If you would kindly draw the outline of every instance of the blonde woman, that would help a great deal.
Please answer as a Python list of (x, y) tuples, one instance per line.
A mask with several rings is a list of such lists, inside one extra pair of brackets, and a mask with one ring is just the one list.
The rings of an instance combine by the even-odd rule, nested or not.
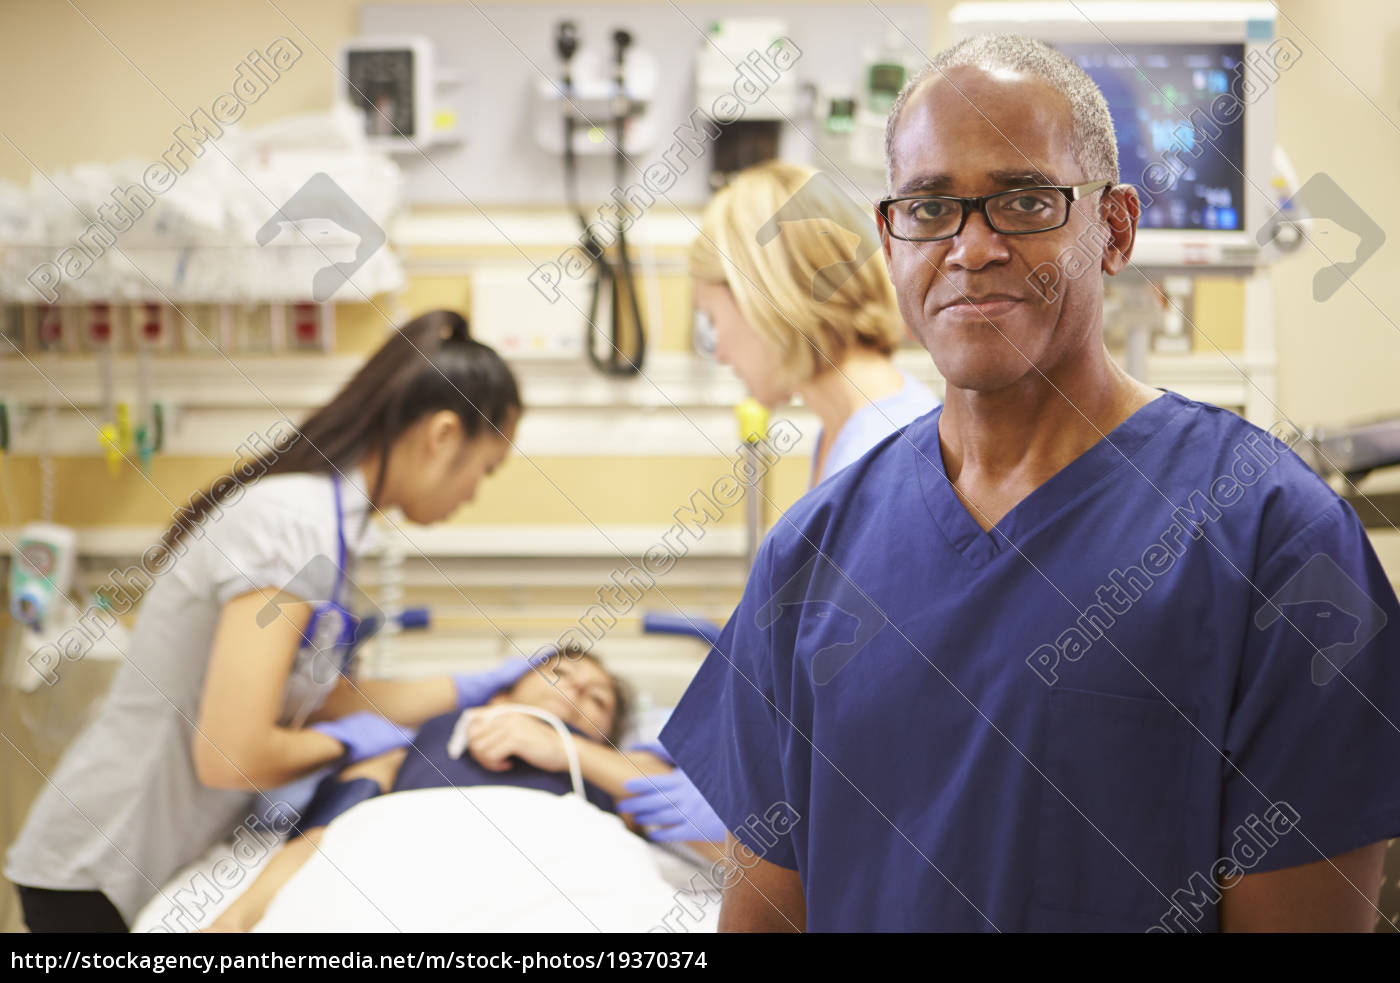
[[(895, 367), (891, 356), (904, 331), (893, 288), (878, 249), (860, 263), (858, 231), (867, 226), (874, 237), (873, 218), (815, 169), (773, 160), (742, 171), (710, 202), (689, 258), (696, 306), (716, 327), (716, 358), (734, 369), (753, 397), (771, 408), (784, 405), (797, 393), (822, 422), (808, 483), (811, 488), (861, 457), (882, 439), (939, 405), (931, 391)], [(636, 797), (619, 803), (619, 808), (647, 827), (649, 839), (723, 842), (726, 827), (689, 778), (679, 769), (666, 775), (632, 779), (623, 786)], [(675, 763), (659, 741), (634, 748), (654, 752), (669, 764)]]
[(819, 171), (800, 165), (772, 160), (741, 172), (709, 203), (689, 258), (696, 307), (715, 326), (717, 359), (733, 368), (754, 398), (772, 408), (787, 404), (796, 393), (822, 422), (808, 485), (813, 486), (859, 458), (883, 438), (939, 405), (931, 391), (895, 367), (891, 356), (905, 331), (890, 280), (878, 248), (860, 263), (861, 229), (874, 238), (873, 214), (853, 201)]

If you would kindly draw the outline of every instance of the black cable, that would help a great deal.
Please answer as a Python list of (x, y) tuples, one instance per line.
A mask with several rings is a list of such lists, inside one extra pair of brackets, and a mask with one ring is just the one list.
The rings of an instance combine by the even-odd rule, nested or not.
[[(583, 212), (578, 193), (578, 165), (573, 140), (578, 123), (566, 103), (564, 110), (564, 157), (566, 196), (568, 204), (577, 217), (582, 234), (579, 240), (596, 269), (585, 326), (585, 350), (591, 363), (602, 373), (619, 377), (640, 374), (646, 346), (645, 333), (620, 216), (614, 224), (623, 279), (607, 257), (605, 249), (593, 233)], [(626, 157), (622, 148), (623, 129), (631, 108), (624, 89), (623, 60), (632, 38), (626, 31), (616, 31), (613, 37), (616, 48), (616, 91), (613, 113), (617, 142), (615, 164), (617, 184), (621, 188), (625, 172)], [(556, 49), (564, 64), (563, 87), (566, 101), (574, 97), (571, 60), (578, 47), (577, 29), (572, 21), (563, 21), (556, 28)], [(596, 352), (597, 316), (605, 282), (612, 302), (611, 319), (611, 349), (605, 362)], [(622, 354), (622, 294), (625, 288), (634, 321), (636, 340), (636, 356), (630, 360)]]
[[(613, 340), (615, 356), (621, 356), (621, 308), (618, 287), (624, 282), (631, 310), (636, 341), (636, 349), (633, 359), (616, 365), (617, 374), (640, 374), (644, 359), (646, 344), (645, 329), (638, 301), (635, 277), (631, 266), (620, 209), (616, 229), (620, 266), (623, 274), (620, 279), (614, 274)], [(614, 105), (615, 147), (615, 185), (620, 188), (624, 185), (626, 162), (624, 135), (625, 124), (631, 109), (626, 93), (624, 67), (625, 55), (632, 42), (631, 34), (624, 30), (616, 30), (613, 36), (616, 56), (615, 69), (616, 94)]]
[(557, 52), (564, 65), (563, 82), (563, 149), (566, 195), (567, 202), (577, 217), (582, 234), (581, 239), (586, 253), (595, 266), (595, 272), (589, 307), (585, 322), (585, 350), (591, 362), (601, 371), (610, 371), (599, 360), (593, 346), (594, 329), (604, 278), (611, 280), (611, 271), (607, 264), (603, 249), (591, 232), (579, 201), (577, 186), (577, 162), (573, 141), (576, 124), (570, 105), (574, 94), (572, 77), (571, 60), (578, 47), (577, 27), (572, 21), (563, 21), (556, 28), (555, 43)]

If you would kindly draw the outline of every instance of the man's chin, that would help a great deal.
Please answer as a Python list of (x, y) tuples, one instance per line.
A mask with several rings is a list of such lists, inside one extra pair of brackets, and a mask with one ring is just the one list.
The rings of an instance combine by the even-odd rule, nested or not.
[(940, 375), (948, 388), (969, 392), (990, 393), (999, 391), (1014, 385), (1037, 371), (1022, 355), (1012, 352), (1009, 357), (1000, 354), (978, 353), (963, 351), (933, 353), (933, 359)]
[(984, 392), (994, 391), (1013, 384), (1035, 369), (1031, 361), (1039, 352), (1030, 345), (1019, 342), (1011, 333), (984, 323), (981, 327), (957, 324), (945, 327), (940, 325), (927, 326), (915, 333), (932, 358), (941, 376), (950, 387), (965, 390)]

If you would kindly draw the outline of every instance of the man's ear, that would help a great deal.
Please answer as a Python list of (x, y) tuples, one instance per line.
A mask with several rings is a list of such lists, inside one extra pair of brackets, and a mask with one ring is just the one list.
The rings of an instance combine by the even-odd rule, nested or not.
[(1104, 195), (1105, 201), (1101, 206), (1109, 231), (1109, 237), (1102, 262), (1102, 270), (1110, 275), (1115, 275), (1125, 267), (1130, 260), (1135, 243), (1136, 230), (1141, 212), (1141, 204), (1134, 186), (1124, 184), (1114, 186)]

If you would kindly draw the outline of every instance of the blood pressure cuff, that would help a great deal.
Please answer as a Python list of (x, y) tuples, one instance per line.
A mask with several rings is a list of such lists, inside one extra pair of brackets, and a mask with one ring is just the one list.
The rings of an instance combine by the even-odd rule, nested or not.
[(365, 777), (342, 781), (333, 773), (320, 783), (300, 820), (293, 826), (291, 836), (301, 836), (314, 829), (328, 825), (332, 820), (358, 804), (381, 794), (380, 787), (374, 779)]

